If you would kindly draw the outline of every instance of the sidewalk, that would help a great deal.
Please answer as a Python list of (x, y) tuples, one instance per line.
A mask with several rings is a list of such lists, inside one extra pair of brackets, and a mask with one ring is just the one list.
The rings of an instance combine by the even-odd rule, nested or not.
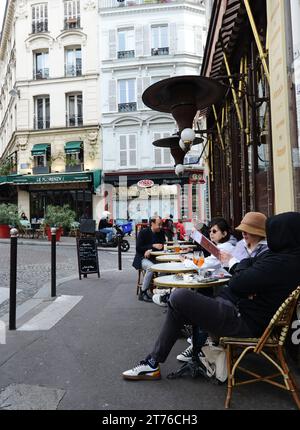
[[(179, 367), (175, 356), (187, 346), (186, 340), (181, 339), (177, 342), (166, 363), (161, 366), (163, 377), (162, 381), (124, 381), (121, 376), (121, 372), (131, 367), (144, 357), (150, 350), (164, 320), (165, 309), (152, 304), (138, 301), (135, 293), (136, 273), (131, 267), (122, 272), (108, 269), (102, 271), (100, 280), (94, 274), (83, 280), (71, 280), (57, 287), (57, 293), (60, 297), (56, 300), (46, 299), (48, 293), (45, 288), (35, 299), (37, 306), (23, 315), (17, 322), (17, 331), (7, 331), (6, 345), (0, 345), (0, 409), (30, 408), (35, 409), (85, 410), (89, 409), (102, 410), (150, 410), (186, 410), (223, 409), (227, 386), (214, 385), (200, 378), (194, 379), (187, 377), (175, 380), (167, 380), (166, 375)], [(253, 384), (236, 389), (233, 394), (232, 409), (295, 409), (294, 404), (289, 394), (266, 384)], [(47, 330), (35, 330), (40, 326), (51, 325), (58, 318), (57, 323)], [(65, 314), (64, 305), (69, 310)]]

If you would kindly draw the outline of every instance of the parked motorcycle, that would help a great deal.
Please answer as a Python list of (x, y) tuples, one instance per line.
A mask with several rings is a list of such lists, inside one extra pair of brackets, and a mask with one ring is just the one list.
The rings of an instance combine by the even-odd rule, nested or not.
[(118, 241), (120, 237), (121, 243), (121, 250), (122, 252), (126, 252), (130, 249), (130, 245), (128, 241), (124, 238), (125, 234), (119, 225), (114, 225), (113, 227), (115, 230), (111, 241), (107, 242), (106, 241), (106, 234), (99, 231), (96, 231), (96, 237), (98, 246), (105, 247), (118, 247)]

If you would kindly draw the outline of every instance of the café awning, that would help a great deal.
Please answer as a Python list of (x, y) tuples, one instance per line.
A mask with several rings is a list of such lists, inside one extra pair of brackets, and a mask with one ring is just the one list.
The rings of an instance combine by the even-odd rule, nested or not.
[(80, 151), (82, 147), (82, 141), (70, 141), (65, 144), (65, 153), (68, 154), (76, 153), (80, 152)]
[(46, 154), (47, 151), (50, 145), (48, 144), (35, 144), (32, 148), (31, 152), (33, 156), (38, 156)]

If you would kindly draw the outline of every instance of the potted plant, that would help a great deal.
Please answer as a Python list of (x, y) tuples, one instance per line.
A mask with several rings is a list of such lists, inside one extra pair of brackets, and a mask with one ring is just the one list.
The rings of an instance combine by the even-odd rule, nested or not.
[(0, 203), (0, 238), (10, 238), (10, 228), (13, 227), (19, 228), (20, 226), (19, 216), (18, 209), (17, 205), (11, 204), (2, 203), (1, 205)]
[(75, 220), (75, 212), (67, 205), (59, 206), (49, 205), (46, 210), (46, 214), (45, 216), (44, 223), (46, 226), (46, 231), (48, 236), (48, 240), (51, 240), (51, 227), (56, 227), (57, 229), (56, 236), (56, 240), (59, 241), (62, 233), (63, 229), (65, 230), (70, 229), (72, 224)]

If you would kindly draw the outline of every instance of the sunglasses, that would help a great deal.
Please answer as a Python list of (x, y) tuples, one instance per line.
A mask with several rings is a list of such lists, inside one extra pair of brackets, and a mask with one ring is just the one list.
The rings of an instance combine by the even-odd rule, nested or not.
[(211, 233), (215, 234), (216, 233), (219, 231), (215, 229), (211, 229), (210, 232)]

